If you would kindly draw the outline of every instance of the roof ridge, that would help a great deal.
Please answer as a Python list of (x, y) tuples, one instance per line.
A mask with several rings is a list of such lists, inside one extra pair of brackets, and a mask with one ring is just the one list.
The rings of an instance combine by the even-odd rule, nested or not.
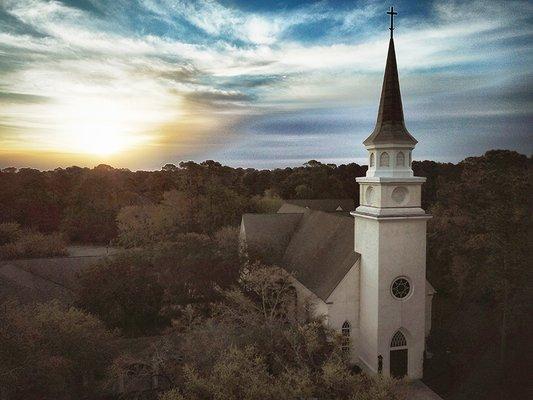
[(351, 215), (346, 215), (345, 212), (337, 212), (339, 213), (334, 212), (330, 212), (319, 210), (310, 210), (309, 212), (304, 215), (307, 215), (308, 216), (313, 214), (320, 213), (325, 215), (329, 217), (330, 216), (336, 218), (345, 219), (349, 218), (350, 220), (352, 219)]
[(243, 216), (248, 215), (252, 215), (256, 216), (260, 215), (265, 216), (271, 216), (275, 215), (278, 216), (297, 215), (302, 215), (305, 213), (295, 213), (297, 212), (291, 213), (283, 213), (274, 212), (270, 213), (244, 213)]

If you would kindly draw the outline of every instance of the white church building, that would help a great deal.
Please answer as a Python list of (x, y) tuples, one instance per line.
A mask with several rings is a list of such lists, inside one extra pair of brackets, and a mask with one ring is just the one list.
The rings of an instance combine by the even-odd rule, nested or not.
[(368, 153), (368, 170), (365, 177), (356, 178), (360, 188), (359, 207), (349, 213), (339, 200), (330, 200), (329, 212), (314, 208), (311, 201), (307, 207), (304, 201), (289, 203), (274, 214), (244, 214), (241, 225), (241, 241), (245, 249), (260, 249), (268, 262), (283, 267), (292, 274), (299, 302), (312, 302), (316, 313), (324, 316), (328, 325), (350, 339), (345, 347), (351, 361), (367, 372), (397, 377), (422, 378), (426, 339), (431, 329), (431, 304), (435, 291), (426, 279), (426, 223), (430, 217), (421, 207), (421, 187), (426, 178), (413, 176), (411, 165), (412, 152), (418, 142), (405, 128), (392, 30), (376, 126), (371, 134), (363, 143)]

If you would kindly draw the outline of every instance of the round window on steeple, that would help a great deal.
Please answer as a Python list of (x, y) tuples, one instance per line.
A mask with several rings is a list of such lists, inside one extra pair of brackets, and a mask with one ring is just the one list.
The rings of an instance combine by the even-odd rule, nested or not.
[(397, 277), (393, 282), (391, 286), (391, 292), (393, 296), (397, 299), (402, 300), (407, 298), (411, 292), (411, 285), (408, 279), (404, 277)]
[(407, 188), (403, 186), (399, 186), (399, 187), (394, 188), (391, 194), (391, 197), (395, 203), (400, 205), (403, 204), (406, 200), (409, 192)]

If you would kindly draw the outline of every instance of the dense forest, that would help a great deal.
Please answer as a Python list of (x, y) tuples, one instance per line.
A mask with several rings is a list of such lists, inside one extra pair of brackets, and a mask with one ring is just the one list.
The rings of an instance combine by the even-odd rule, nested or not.
[(167, 164), (159, 171), (132, 171), (100, 165), (92, 169), (75, 167), (43, 172), (27, 168), (5, 168), (0, 173), (0, 222), (16, 222), (44, 233), (61, 232), (72, 242), (95, 243), (108, 243), (118, 236), (117, 215), (123, 207), (151, 205), (165, 201), (165, 192), (180, 191), (184, 207), (190, 207), (183, 212), (189, 217), (188, 232), (213, 232), (224, 225), (237, 225), (243, 212), (258, 210), (257, 200), (264, 195), (285, 198), (356, 198), (356, 188), (354, 177), (364, 175), (366, 168), (355, 164), (337, 166), (311, 161), (302, 167), (271, 170), (231, 168), (214, 161), (198, 163), (190, 161), (175, 165)]
[[(110, 344), (116, 338), (166, 337), (152, 346), (151, 358), (170, 383), (163, 400), (226, 398), (331, 398), (374, 399), (403, 398), (398, 383), (369, 380), (346, 369), (334, 344), (339, 339), (317, 321), (295, 322), (285, 302), (287, 276), (274, 266), (244, 263), (237, 250), (237, 227), (244, 212), (275, 212), (282, 199), (352, 198), (356, 207), (359, 196), (355, 178), (365, 174), (366, 166), (324, 164), (313, 160), (300, 167), (270, 170), (232, 168), (213, 161), (167, 164), (159, 171), (132, 171), (100, 165), (92, 169), (75, 167), (46, 171), (6, 168), (0, 172), (0, 256), (7, 258), (64, 254), (66, 243), (108, 244), (129, 250), (90, 268), (81, 275), (74, 309), (58, 303), (29, 306), (8, 301), (0, 310), (0, 360), (0, 385), (15, 382), (21, 396), (5, 391), (6, 398), (27, 398), (39, 386), (39, 398), (70, 398), (57, 395), (80, 380), (79, 365), (91, 365), (101, 383), (132, 361)], [(530, 206), (531, 158), (511, 151), (497, 150), (456, 163), (413, 162), (414, 175), (428, 177), (422, 193), (423, 207), (434, 216), (428, 224), (428, 279), (437, 290), (424, 381), (441, 395), (452, 400), (525, 398), (529, 363), (524, 354), (531, 329)], [(190, 361), (183, 367), (169, 360), (168, 355), (178, 353)], [(239, 379), (250, 382), (249, 388), (238, 388)], [(46, 368), (51, 359), (58, 366), (52, 371)], [(79, 355), (71, 350), (83, 341)], [(82, 384), (77, 390), (86, 397), (86, 390)], [(66, 341), (72, 348), (58, 349)]]

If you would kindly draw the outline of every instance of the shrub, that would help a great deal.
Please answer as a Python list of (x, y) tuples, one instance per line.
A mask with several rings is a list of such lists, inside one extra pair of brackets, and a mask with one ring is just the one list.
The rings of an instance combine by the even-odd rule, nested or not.
[(0, 246), (2, 246), (16, 241), (21, 236), (22, 232), (20, 225), (17, 223), (0, 223)]
[(18, 237), (16, 237), (17, 234), (14, 229), (11, 233), (15, 240), (0, 246), (0, 259), (4, 260), (20, 258), (35, 258), (46, 257), (63, 256), (67, 254), (67, 250), (66, 243), (59, 234), (45, 235), (41, 233), (28, 231), (20, 233)]

